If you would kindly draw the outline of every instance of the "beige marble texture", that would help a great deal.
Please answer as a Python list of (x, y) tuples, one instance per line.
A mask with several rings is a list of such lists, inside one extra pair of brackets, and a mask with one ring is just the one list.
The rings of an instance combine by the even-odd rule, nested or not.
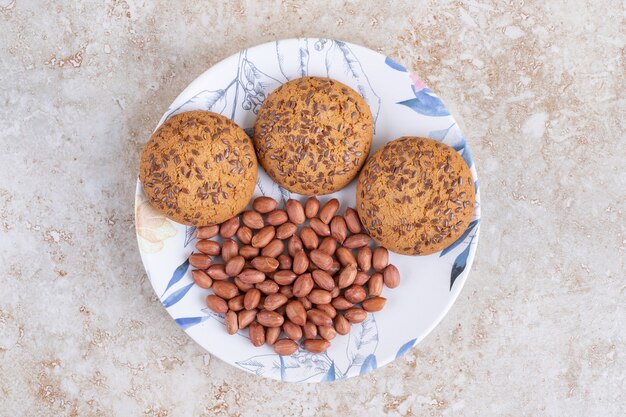
[[(458, 0), (454, 1), (148, 1), (142, 0), (60, 1), (0, 0), (0, 416), (21, 416), (625, 416), (626, 278), (626, 132), (626, 3), (611, 0), (529, 1)], [(333, 384), (289, 385), (254, 377), (211, 357), (181, 331), (160, 305), (143, 271), (135, 239), (133, 220), (134, 189), (140, 150), (166, 107), (188, 83), (208, 67), (240, 49), (266, 41), (297, 36), (335, 37), (370, 47), (410, 66), (437, 91), (458, 119), (472, 147), (481, 182), (483, 218), (481, 239), (472, 273), (457, 303), (435, 331), (403, 358), (368, 375)]]

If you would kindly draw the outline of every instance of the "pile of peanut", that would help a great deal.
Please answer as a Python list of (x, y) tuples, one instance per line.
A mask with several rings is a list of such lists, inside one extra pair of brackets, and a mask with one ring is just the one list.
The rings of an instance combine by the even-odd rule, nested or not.
[[(197, 269), (191, 272), (195, 283), (202, 288), (212, 288), (213, 292), (205, 298), (208, 308), (217, 313), (225, 314), (226, 329), (229, 335), (248, 327), (251, 342), (256, 346), (270, 344), (279, 355), (289, 355), (297, 351), (301, 338), (303, 347), (310, 352), (319, 353), (326, 351), (337, 334), (345, 335), (349, 333), (351, 324), (364, 321), (368, 312), (381, 311), (387, 300), (381, 296), (384, 285), (390, 288), (398, 287), (400, 280), (398, 268), (388, 263), (388, 250), (381, 247), (370, 249), (371, 238), (362, 231), (362, 226), (355, 210), (348, 207), (342, 216), (337, 214), (340, 206), (338, 199), (330, 199), (321, 209), (319, 199), (310, 197), (304, 205), (293, 199), (286, 201), (285, 210), (279, 209), (277, 201), (266, 196), (254, 199), (251, 209), (219, 225), (202, 227), (197, 230), (197, 248), (201, 253), (192, 254), (189, 259), (191, 265)], [(223, 263), (216, 263), (213, 257), (221, 256)], [(222, 243), (212, 239), (220, 234)], [(281, 330), (287, 338), (281, 338)]]

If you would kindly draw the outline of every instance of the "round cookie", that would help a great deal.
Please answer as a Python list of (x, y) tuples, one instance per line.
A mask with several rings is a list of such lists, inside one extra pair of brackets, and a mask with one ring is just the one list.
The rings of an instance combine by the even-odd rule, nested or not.
[(270, 94), (261, 106), (254, 128), (254, 142), (260, 163), (271, 178), (289, 191), (306, 195), (323, 195), (337, 191), (352, 181), (365, 162), (371, 147), (373, 127), (371, 110), (363, 98), (351, 88), (333, 79), (314, 77), (304, 77), (287, 82)]
[(251, 140), (242, 129), (229, 119), (218, 114), (204, 111), (190, 111), (173, 116), (161, 125), (153, 134), (143, 150), (140, 165), (140, 178), (146, 195), (153, 206), (166, 216), (180, 223), (191, 225), (211, 225), (220, 223), (236, 215), (244, 209), (252, 196), (256, 183), (258, 168), (256, 157)]
[(383, 246), (395, 252), (408, 255), (425, 255), (437, 252), (447, 247), (459, 238), (468, 226), (474, 210), (475, 194), (473, 179), (469, 168), (463, 159), (453, 148), (434, 140), (416, 137), (402, 137), (389, 143), (372, 155), (361, 172), (357, 187), (357, 209), (363, 225), (370, 235)]

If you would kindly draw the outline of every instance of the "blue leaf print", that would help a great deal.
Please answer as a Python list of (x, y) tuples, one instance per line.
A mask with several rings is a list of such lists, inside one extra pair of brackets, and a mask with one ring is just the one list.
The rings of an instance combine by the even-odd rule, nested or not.
[(167, 119), (173, 115), (181, 112), (193, 110), (209, 110), (218, 113), (223, 114), (228, 104), (228, 99), (227, 94), (229, 89), (236, 84), (237, 79), (233, 79), (224, 89), (213, 90), (215, 91), (207, 90), (203, 90), (176, 108), (168, 112), (165, 119)]
[(258, 69), (253, 62), (249, 61), (246, 56), (242, 59), (239, 74), (239, 82), (244, 92), (244, 98), (242, 104), (243, 110), (252, 110), (254, 114), (258, 113), (259, 108), (266, 97), (268, 92), (272, 91), (282, 83), (280, 81), (266, 74)]
[(186, 226), (184, 247), (186, 247), (195, 237), (196, 227), (194, 226)]
[(441, 100), (435, 96), (433, 92), (428, 88), (423, 88), (417, 92), (414, 86), (412, 86), (415, 98), (397, 103), (408, 107), (416, 112), (427, 116), (436, 117), (447, 116), (451, 114), (449, 112), (445, 107)]
[(407, 71), (405, 67), (395, 61), (389, 57), (386, 57), (385, 59), (385, 63), (390, 67), (398, 71), (405, 72)]
[(469, 223), (468, 227), (462, 235), (454, 242), (449, 246), (442, 251), (439, 256), (441, 257), (452, 251), (454, 249), (468, 236), (471, 231), (476, 225), (480, 223), (480, 219), (477, 219)]
[(350, 368), (354, 366), (360, 368), (364, 361), (369, 355), (374, 353), (377, 347), (378, 341), (378, 331), (375, 319), (373, 314), (370, 314), (362, 323), (353, 325), (349, 334), (349, 339), (346, 353), (350, 364), (344, 373), (347, 374)]
[(162, 303), (166, 309), (167, 308), (168, 308), (180, 301), (187, 293), (191, 288), (194, 284), (193, 282), (186, 286), (181, 288), (173, 293), (165, 299)]
[(164, 295), (168, 290), (170, 288), (184, 277), (185, 273), (186, 273), (189, 266), (189, 262), (188, 257), (182, 264), (177, 267), (168, 283), (166, 288), (163, 293), (161, 297), (165, 296)]
[(373, 370), (377, 368), (377, 364), (376, 357), (374, 354), (370, 354), (364, 360), (360, 370), (360, 375), (362, 375)]
[(416, 339), (411, 339), (411, 340), (402, 345), (398, 351), (396, 355), (396, 359), (402, 356), (408, 352), (415, 344), (416, 343)]
[(207, 316), (202, 316), (200, 317), (187, 317), (179, 318), (175, 319), (176, 323), (183, 329), (186, 329), (193, 326), (201, 323), (211, 317)]
[(326, 70), (328, 78), (341, 79), (346, 79), (346, 76), (352, 78), (352, 82), (346, 82), (346, 84), (356, 89), (359, 93), (366, 101), (370, 107), (375, 125), (379, 114), (381, 102), (380, 98), (373, 89), (368, 77), (361, 64), (348, 45), (341, 41), (335, 40), (321, 40), (316, 43), (315, 49), (320, 51), (329, 45), (326, 51), (325, 62)]
[(284, 188), (280, 186), (279, 187), (280, 192), (284, 205), (291, 197), (290, 192)]
[(268, 354), (264, 355), (260, 355), (252, 357), (243, 361), (235, 362), (240, 366), (245, 369), (254, 373), (258, 376), (263, 376), (272, 377), (276, 379), (281, 379), (284, 374), (284, 365), (282, 359), (282, 357), (276, 354)]
[(308, 74), (309, 53), (308, 46), (308, 40), (305, 38), (298, 38), (297, 54), (293, 54), (293, 45), (292, 41), (276, 41), (276, 45), (277, 57), (280, 70), (281, 73), (286, 80), (303, 77)]
[(328, 371), (325, 375), (322, 380), (324, 382), (335, 381), (336, 379), (334, 362), (331, 362), (331, 365)]
[(470, 149), (466, 146), (467, 144), (465, 139), (461, 137), (461, 142), (453, 147), (458, 153), (460, 153), (463, 158), (468, 166), (469, 167), (471, 167), (473, 162), (472, 163), (472, 158)]
[(473, 236), (468, 245), (456, 258), (452, 267), (450, 279), (450, 291), (455, 281), (461, 273), (465, 270), (469, 253), (474, 236)]
[(264, 190), (262, 184), (261, 178), (257, 177), (257, 181), (256, 183), (259, 190), (264, 197), (266, 195)]
[(211, 310), (207, 308), (204, 308), (200, 310), (208, 316), (206, 317), (212, 318), (224, 325), (225, 325), (225, 316), (224, 314), (216, 313)]
[(285, 379), (286, 374), (285, 371), (285, 366), (284, 362), (283, 357), (279, 355), (280, 363), (280, 369), (281, 381), (284, 381)]
[(438, 141), (443, 142), (444, 140), (451, 128), (455, 126), (455, 123), (451, 125), (446, 129), (433, 131), (429, 132), (428, 137), (434, 140)]
[(299, 351), (289, 356), (280, 356), (276, 354), (270, 354), (254, 356), (245, 360), (236, 362), (239, 366), (260, 376), (267, 376), (285, 381), (300, 382), (322, 375), (328, 374), (332, 363), (326, 355), (321, 355), (313, 354), (301, 348)]

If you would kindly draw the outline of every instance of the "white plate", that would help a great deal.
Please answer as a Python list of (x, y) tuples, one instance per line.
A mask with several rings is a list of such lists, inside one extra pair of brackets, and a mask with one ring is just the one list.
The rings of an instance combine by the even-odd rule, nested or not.
[[(194, 228), (178, 224), (158, 214), (148, 204), (138, 181), (136, 196), (136, 228), (142, 260), (153, 288), (167, 310), (185, 332), (209, 352), (237, 368), (265, 377), (286, 381), (313, 382), (343, 379), (368, 372), (386, 364), (405, 353), (436, 326), (454, 303), (466, 280), (473, 260), (478, 240), (480, 209), (478, 187), (476, 182), (476, 207), (470, 227), (460, 239), (444, 251), (433, 255), (412, 257), (392, 254), (389, 260), (401, 270), (401, 286), (393, 290), (385, 289), (383, 295), (389, 300), (383, 312), (371, 314), (364, 323), (353, 325), (349, 336), (337, 336), (327, 353), (315, 355), (302, 350), (289, 357), (279, 357), (268, 345), (257, 349), (249, 342), (246, 330), (230, 337), (224, 330), (223, 317), (207, 310), (204, 300), (209, 291), (193, 285), (187, 259), (195, 249)], [(251, 133), (258, 109), (270, 92), (288, 80), (308, 75), (334, 78), (350, 86), (360, 93), (370, 105), (375, 121), (374, 152), (387, 142), (403, 135), (425, 136), (441, 141), (455, 148), (468, 163), (476, 180), (476, 173), (468, 146), (454, 119), (434, 93), (416, 76), (389, 58), (363, 47), (336, 40), (307, 38), (283, 40), (264, 44), (242, 51), (213, 66), (189, 85), (166, 111), (160, 123), (173, 114), (191, 110), (210, 110), (227, 116)], [(279, 200), (298, 196), (279, 187), (259, 167), (259, 179), (254, 196), (267, 195)], [(355, 206), (355, 182), (339, 192), (322, 198), (322, 202), (336, 196), (344, 207)]]

